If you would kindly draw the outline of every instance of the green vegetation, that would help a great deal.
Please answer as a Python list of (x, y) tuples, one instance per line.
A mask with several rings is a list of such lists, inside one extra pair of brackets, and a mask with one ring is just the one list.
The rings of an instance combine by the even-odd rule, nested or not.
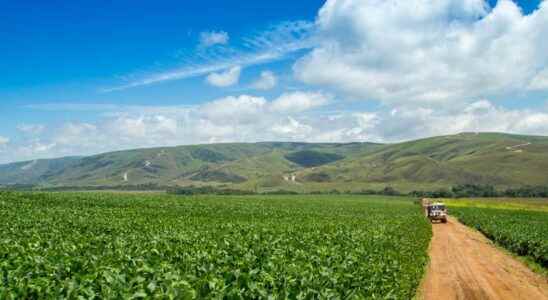
[(305, 151), (301, 151), (295, 152), (290, 153), (285, 156), (286, 159), (299, 165), (303, 167), (314, 167), (330, 163), (344, 158), (343, 156), (331, 153), (326, 153), (310, 150)]
[[(166, 192), (169, 194), (178, 195), (188, 195), (186, 196), (193, 195), (257, 195), (254, 192), (245, 190), (240, 190), (224, 188), (215, 188), (210, 186), (206, 186), (200, 187), (188, 186), (190, 187), (182, 187), (168, 188)], [(277, 191), (280, 193), (283, 191)]]
[(195, 159), (207, 162), (214, 162), (212, 163), (220, 162), (228, 160), (223, 154), (206, 148), (196, 148), (191, 150), (191, 156)]
[(267, 297), (296, 299), (339, 298), (374, 298), (409, 299), (414, 296), (427, 260), (427, 250), (431, 235), (431, 227), (411, 200), (406, 198), (349, 196), (199, 196), (191, 197), (147, 194), (77, 193), (32, 193), (0, 192), (0, 281), (0, 299), (70, 298), (143, 298), (147, 297), (189, 299), (201, 298), (254, 299)]
[(370, 143), (330, 144), (287, 143), (274, 142), (272, 143), (238, 144), (220, 144), (184, 146), (133, 150), (114, 152), (81, 158), (65, 158), (53, 160), (40, 160), (0, 165), (0, 185), (12, 185), (17, 184), (34, 185), (42, 187), (76, 186), (121, 186), (153, 184), (164, 186), (215, 185), (232, 184), (233, 188), (253, 190), (255, 186), (283, 188), (283, 175), (304, 168), (286, 159), (285, 155), (309, 151), (320, 154), (320, 159), (361, 155), (380, 146)]
[(443, 199), (442, 201), (452, 207), (465, 207), (488, 208), (500, 209), (515, 210), (542, 211), (548, 213), (548, 199), (542, 198), (466, 198), (462, 199)]
[(474, 197), (493, 198), (498, 197), (521, 198), (548, 198), (548, 186), (525, 186), (518, 188), (508, 188), (504, 190), (497, 190), (494, 186), (488, 185), (465, 184), (465, 185), (452, 186), (451, 190), (444, 188), (433, 191), (414, 191), (409, 194), (415, 197), (440, 198), (467, 198)]
[[(153, 184), (161, 186), (209, 186), (263, 192), (283, 190), (305, 193), (336, 190), (343, 191), (380, 190), (389, 185), (403, 194), (413, 191), (434, 191), (439, 197), (451, 197), (444, 193), (450, 191), (451, 187), (472, 185), (492, 188), (498, 192), (510, 189), (513, 197), (539, 196), (548, 194), (547, 188), (531, 188), (535, 186), (544, 187), (548, 181), (548, 137), (541, 137), (488, 133), (464, 133), (456, 135), (435, 137), (395, 144), (350, 143), (346, 144), (291, 143), (275, 142), (248, 144), (216, 144), (132, 150), (107, 153), (84, 158), (80, 157), (51, 160), (42, 160), (0, 165), (0, 185), (29, 184), (43, 187), (76, 186), (131, 186)], [(459, 196), (496, 196), (483, 190), (461, 190)], [(469, 192), (481, 192), (483, 195), (473, 195)], [(295, 180), (286, 180), (295, 176)]]
[(318, 167), (313, 170), (309, 169), (303, 171), (303, 176), (312, 173), (323, 172), (330, 175), (333, 182), (337, 182), (342, 186), (348, 182), (359, 182), (367, 188), (376, 183), (391, 186), (403, 192), (409, 192), (415, 190), (433, 190), (466, 184), (489, 185), (502, 189), (530, 185), (545, 185), (548, 180), (548, 143), (548, 137), (538, 137), (492, 133), (464, 133), (456, 135), (435, 137), (396, 144), (382, 146), (361, 155), (351, 156), (337, 162)]
[(245, 177), (232, 173), (223, 171), (215, 170), (205, 169), (193, 175), (189, 178), (194, 181), (211, 182), (220, 182), (239, 183), (244, 182), (247, 180)]
[(478, 230), (496, 243), (518, 255), (528, 257), (547, 271), (548, 267), (548, 199), (519, 199), (497, 198), (489, 198), (487, 199), (447, 199), (443, 201), (450, 207), (450, 213), (455, 216), (463, 223)]
[(305, 176), (305, 180), (307, 181), (318, 182), (328, 182), (331, 180), (331, 176), (328, 174), (324, 172), (319, 172), (317, 173), (311, 173)]

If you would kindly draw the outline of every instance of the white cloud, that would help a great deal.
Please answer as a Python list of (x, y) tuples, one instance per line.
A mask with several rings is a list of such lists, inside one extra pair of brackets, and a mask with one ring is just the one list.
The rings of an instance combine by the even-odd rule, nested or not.
[(313, 24), (303, 21), (281, 23), (250, 37), (243, 37), (244, 44), (235, 48), (217, 49), (204, 53), (200, 52), (187, 56), (185, 60), (180, 63), (182, 67), (170, 70), (148, 72), (143, 76), (143, 71), (125, 76), (126, 82), (113, 87), (101, 89), (102, 92), (112, 92), (169, 81), (206, 75), (213, 72), (217, 72), (237, 66), (245, 67), (262, 64), (284, 59), (291, 54), (304, 49), (309, 49), (316, 43), (312, 37)]
[(239, 80), (241, 72), (241, 66), (235, 66), (231, 68), (220, 73), (212, 73), (207, 76), (206, 81), (211, 85), (218, 87), (228, 87), (237, 84)]
[(272, 111), (293, 113), (307, 110), (325, 105), (328, 103), (329, 97), (322, 93), (314, 92), (302, 92), (298, 91), (296, 92), (283, 94), (272, 102), (270, 108)]
[(54, 150), (57, 145), (54, 143), (43, 142), (39, 140), (32, 140), (27, 142), (27, 143), (23, 145), (15, 146), (16, 153), (13, 153), (13, 151), (10, 151), (8, 159), (17, 160), (26, 160), (38, 158), (43, 157), (50, 157), (54, 152)]
[(253, 121), (263, 113), (267, 104), (266, 98), (244, 95), (237, 97), (228, 97), (216, 100), (201, 106), (199, 109), (200, 116), (201, 115), (208, 119), (217, 121), (221, 123), (227, 120), (249, 121)]
[(284, 139), (297, 140), (301, 140), (306, 139), (313, 130), (311, 126), (302, 123), (298, 121), (291, 117), (287, 117), (286, 119), (282, 119), (277, 123), (272, 126), (272, 132), (280, 136), (286, 137)]
[(548, 135), (548, 110), (509, 109), (498, 106), (487, 100), (481, 100), (470, 103), (455, 104), (449, 107), (421, 105), (404, 105), (393, 107), (386, 106), (377, 111), (337, 110), (338, 104), (330, 101), (328, 96), (320, 93), (306, 92), (295, 92), (282, 95), (272, 100), (261, 97), (246, 95), (227, 97), (190, 107), (121, 107), (117, 113), (102, 114), (98, 121), (92, 123), (80, 122), (67, 123), (60, 127), (49, 130), (38, 137), (22, 138), (13, 143), (6, 138), (0, 138), (1, 162), (73, 155), (86, 155), (111, 151), (136, 148), (226, 142), (284, 141), (339, 142), (372, 141), (377, 142), (393, 142), (426, 137), (464, 132), (491, 131), (526, 134)]
[(82, 122), (74, 123), (76, 122), (70, 122), (65, 124), (58, 130), (56, 132), (53, 139), (54, 142), (59, 145), (73, 146), (77, 145), (85, 147), (96, 147), (97, 140), (93, 138), (101, 134), (101, 132), (96, 125)]
[(269, 71), (265, 71), (261, 72), (260, 76), (252, 85), (253, 88), (259, 90), (269, 90), (275, 87), (277, 83), (277, 78), (273, 72)]
[(177, 128), (178, 128), (177, 121), (163, 115), (154, 114), (152, 115), (143, 115), (135, 117), (133, 116), (121, 116), (115, 119), (110, 126), (111, 132), (117, 132), (121, 136), (130, 139), (144, 139), (149, 141), (156, 140), (156, 137), (160, 136), (165, 137), (176, 134)]
[(362, 130), (369, 130), (373, 128), (374, 128), (380, 124), (380, 120), (378, 115), (376, 114), (378, 113), (366, 112), (362, 112), (358, 113), (355, 113), (354, 115), (357, 121), (359, 127), (358, 128)]
[(354, 97), (378, 100), (391, 104), (412, 103), (446, 103), (456, 101), (468, 101), (483, 97), (523, 91), (529, 86), (535, 88), (544, 87), (544, 76), (537, 78), (538, 70), (548, 65), (548, 1), (543, 1), (538, 10), (529, 15), (523, 15), (519, 7), (511, 0), (499, 0), (492, 11), (484, 0), (443, 0), (435, 1), (413, 0), (389, 0), (385, 1), (369, 0), (328, 0), (320, 11), (316, 23), (320, 44), (293, 66), (296, 77), (306, 83), (331, 86)]
[(235, 120), (249, 122), (255, 122), (266, 116), (270, 115), (279, 114), (283, 115), (299, 113), (328, 104), (330, 97), (320, 92), (307, 92), (297, 91), (290, 93), (285, 93), (271, 101), (269, 101), (263, 97), (259, 97), (247, 95), (243, 95), (236, 97), (231, 96), (219, 99), (202, 105), (198, 108), (196, 113), (206, 118), (223, 122), (227, 120)]
[(216, 45), (223, 45), (228, 44), (229, 40), (229, 36), (227, 32), (221, 31), (210, 31), (208, 32), (202, 32), (200, 35), (200, 46), (203, 47), (210, 47)]
[(373, 128), (374, 132), (384, 140), (391, 141), (398, 141), (439, 135), (454, 134), (462, 132), (499, 132), (542, 135), (548, 135), (548, 112), (535, 111), (526, 109), (518, 110), (511, 110), (496, 106), (488, 100), (480, 100), (470, 104), (458, 105), (449, 109), (434, 109), (422, 107), (401, 107), (381, 116), (382, 122)]
[(35, 153), (46, 153), (51, 149), (57, 145), (54, 143), (45, 144), (38, 142), (37, 142), (31, 145), (32, 149), (31, 151)]
[[(3, 155), (0, 159), (1, 162), (73, 155), (83, 155), (134, 148), (217, 142), (247, 142), (263, 140), (299, 140), (314, 130), (308, 122), (291, 114), (302, 113), (325, 102), (327, 97), (319, 93), (305, 92), (287, 93), (271, 101), (263, 97), (244, 95), (236, 97), (226, 97), (195, 106), (154, 107), (122, 106), (116, 111), (106, 106), (105, 113), (101, 113), (97, 122), (90, 123), (82, 122), (70, 122), (58, 127), (54, 127), (38, 137), (23, 138), (15, 144), (8, 144), (10, 156)], [(79, 107), (68, 105), (67, 109), (74, 109)], [(290, 103), (288, 99), (294, 99), (295, 103)]]
[(43, 132), (45, 128), (45, 125), (39, 124), (21, 124), (17, 126), (17, 128), (18, 130), (24, 133), (32, 135), (37, 135)]
[[(124, 84), (107, 90), (112, 91), (172, 80), (207, 75), (207, 83), (223, 87), (238, 84), (242, 68), (287, 58), (301, 50), (310, 50), (293, 65), (295, 77), (305, 83), (320, 85), (331, 91), (341, 91), (352, 98), (379, 100), (383, 102), (378, 111), (363, 111), (340, 101), (336, 104), (326, 93), (296, 91), (271, 98), (246, 95), (226, 97), (195, 106), (134, 106), (68, 103), (37, 105), (28, 108), (47, 110), (96, 111), (100, 117), (95, 123), (71, 122), (46, 131), (38, 125), (22, 124), (18, 130), (29, 133), (35, 132), (41, 136), (24, 136), (13, 141), (0, 136), (0, 149), (7, 149), (0, 158), (5, 161), (69, 155), (82, 155), (131, 148), (219, 142), (250, 142), (271, 140), (288, 141), (339, 142), (364, 141), (391, 142), (469, 131), (499, 131), (513, 133), (548, 135), (548, 106), (536, 110), (504, 108), (486, 99), (498, 99), (502, 95), (548, 90), (548, 1), (543, 1), (538, 10), (525, 16), (511, 0), (499, 0), (496, 7), (490, 9), (484, 0), (384, 0), (327, 0), (319, 13), (316, 23), (290, 22), (281, 24), (243, 40), (244, 44), (236, 47), (228, 46), (229, 37), (221, 32), (203, 34), (203, 46), (191, 50), (198, 53), (186, 56), (181, 68), (148, 73), (144, 76), (129, 76)], [(277, 85), (276, 74), (265, 70), (250, 87), (260, 90), (269, 90)]]

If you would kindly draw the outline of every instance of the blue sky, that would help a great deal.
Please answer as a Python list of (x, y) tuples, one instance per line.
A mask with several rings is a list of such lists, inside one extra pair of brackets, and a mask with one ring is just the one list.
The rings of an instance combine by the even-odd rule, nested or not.
[(68, 155), (84, 155), (129, 148), (217, 142), (248, 142), (271, 140), (343, 142), (354, 141), (391, 142), (462, 131), (499, 131), (548, 135), (548, 47), (543, 36), (548, 36), (548, 4), (532, 1), (441, 0), (435, 4), (420, 0), (389, 0), (384, 4), (371, 0), (293, 1), (118, 1), (108, 2), (72, 1), (32, 1), (4, 3), (0, 20), (0, 71), (4, 74), (0, 83), (0, 163)]

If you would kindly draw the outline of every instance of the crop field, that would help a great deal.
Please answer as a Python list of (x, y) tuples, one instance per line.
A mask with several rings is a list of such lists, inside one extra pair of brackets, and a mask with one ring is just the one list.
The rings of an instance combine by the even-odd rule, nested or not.
[(548, 268), (548, 201), (544, 199), (536, 199), (532, 200), (526, 199), (490, 199), (478, 200), (462, 200), (449, 201), (450, 213), (454, 215), (463, 223), (480, 231), (489, 238), (505, 248), (518, 255), (530, 257), (544, 269)]
[(355, 196), (253, 196), (227, 197), (215, 196), (181, 197), (157, 194), (70, 193), (0, 193), (0, 299), (49, 298), (88, 299), (137, 298), (188, 299), (204, 298), (249, 299), (312, 299), (316, 298), (345, 299), (365, 298), (382, 299), (409, 299), (414, 296), (428, 261), (427, 252), (433, 229), (411, 199)]
[(443, 202), (452, 207), (467, 207), (488, 208), (492, 208), (510, 210), (517, 210), (540, 211), (548, 213), (548, 199), (542, 198), (465, 198), (463, 199), (442, 199)]

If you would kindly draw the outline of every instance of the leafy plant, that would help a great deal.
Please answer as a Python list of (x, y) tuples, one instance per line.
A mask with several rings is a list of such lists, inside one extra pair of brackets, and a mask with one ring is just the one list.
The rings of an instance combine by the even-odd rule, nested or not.
[(497, 243), (518, 255), (531, 257), (544, 268), (548, 268), (548, 213), (541, 211), (515, 210), (469, 207), (451, 207), (451, 211), (465, 224), (475, 228)]
[(414, 296), (427, 260), (427, 250), (431, 235), (431, 227), (410, 199), (402, 198), (351, 196), (179, 196), (160, 194), (85, 193), (36, 193), (0, 192), (0, 299), (35, 299), (40, 298), (63, 299), (127, 299), (150, 298), (173, 299), (259, 299), (376, 298), (409, 299)]

